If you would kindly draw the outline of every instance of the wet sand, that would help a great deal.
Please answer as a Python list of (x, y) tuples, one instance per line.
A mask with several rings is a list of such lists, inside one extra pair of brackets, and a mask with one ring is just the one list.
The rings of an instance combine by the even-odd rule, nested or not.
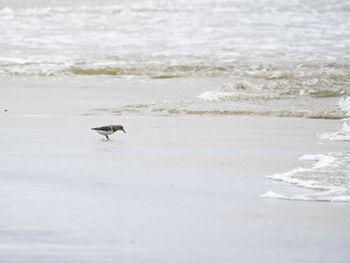
[[(232, 116), (166, 116), (127, 114), (120, 116), (92, 110), (103, 106), (112, 107), (135, 101), (152, 100), (141, 96), (139, 89), (126, 94), (125, 80), (121, 80), (119, 86), (98, 89), (92, 85), (84, 88), (80, 82), (76, 90), (64, 85), (38, 87), (35, 81), (29, 84), (5, 82), (0, 99), (1, 111), (0, 148), (0, 196), (0, 262), (279, 262), (348, 262), (350, 235), (348, 229), (349, 203), (303, 202), (266, 199), (259, 197), (262, 193), (271, 190), (295, 191), (295, 187), (265, 179), (266, 175), (288, 171), (302, 164), (297, 159), (304, 154), (346, 150), (347, 143), (318, 140), (317, 134), (333, 131), (342, 125), (336, 120)], [(127, 134), (117, 133), (110, 136), (112, 141), (107, 142), (89, 128), (107, 124), (123, 124)]]

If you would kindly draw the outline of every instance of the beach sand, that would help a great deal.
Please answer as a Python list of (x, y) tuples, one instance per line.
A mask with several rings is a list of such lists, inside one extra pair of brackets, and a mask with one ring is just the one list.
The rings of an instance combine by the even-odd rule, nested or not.
[[(234, 262), (348, 262), (350, 238), (349, 225), (350, 212), (348, 203), (289, 201), (260, 198), (261, 194), (271, 190), (287, 192), (314, 192), (266, 179), (267, 175), (288, 171), (302, 165), (306, 167), (311, 163), (298, 161), (303, 154), (315, 154), (347, 150), (348, 144), (317, 139), (317, 135), (335, 130), (342, 125), (339, 120), (237, 116), (130, 114), (117, 114), (97, 110), (166, 99), (159, 91), (160, 87), (171, 90), (175, 84), (179, 87), (170, 99), (177, 100), (197, 95), (206, 90), (215, 79), (199, 79), (190, 84), (198, 87), (184, 94), (185, 85), (179, 80), (138, 80), (108, 79), (92, 80), (88, 78), (56, 80), (16, 78), (2, 80), (0, 103), (0, 180), (0, 262)], [(107, 141), (90, 128), (109, 124), (123, 124), (127, 134), (117, 133), (110, 136), (111, 141)]]

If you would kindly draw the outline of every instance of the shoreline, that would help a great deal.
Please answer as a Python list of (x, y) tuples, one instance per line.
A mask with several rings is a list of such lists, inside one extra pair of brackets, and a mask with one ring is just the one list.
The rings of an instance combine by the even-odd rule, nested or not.
[[(309, 191), (267, 179), (267, 175), (286, 172), (301, 166), (312, 165), (297, 160), (303, 154), (317, 154), (347, 150), (348, 143), (318, 139), (316, 135), (336, 130), (341, 127), (341, 121), (316, 119), (232, 116), (228, 117), (204, 116), (82, 116), (88, 109), (102, 103), (105, 96), (111, 104), (110, 89), (100, 90), (67, 98), (67, 89), (56, 89), (48, 104), (41, 100), (46, 94), (35, 93), (31, 96), (31, 90), (18, 87), (16, 94), (0, 97), (1, 104), (17, 105), (20, 100), (29, 102), (20, 106), (17, 112), (1, 112), (0, 155), (3, 164), (0, 168), (1, 214), (0, 259), (5, 262), (55, 262), (231, 262), (270, 262), (278, 260), (286, 262), (347, 262), (350, 255), (346, 248), (350, 240), (347, 219), (350, 215), (347, 203), (299, 202), (260, 198), (261, 194), (271, 190), (289, 193)], [(127, 134), (117, 133), (110, 136), (112, 141), (107, 142), (90, 128), (102, 124), (123, 124)]]

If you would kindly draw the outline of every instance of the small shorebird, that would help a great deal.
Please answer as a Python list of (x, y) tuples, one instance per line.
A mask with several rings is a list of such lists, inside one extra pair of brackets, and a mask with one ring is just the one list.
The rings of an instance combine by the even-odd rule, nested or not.
[(100, 134), (106, 136), (108, 142), (109, 139), (110, 140), (108, 136), (119, 130), (121, 130), (125, 133), (126, 133), (122, 125), (108, 125), (110, 126), (105, 126), (93, 128), (91, 129), (94, 130)]

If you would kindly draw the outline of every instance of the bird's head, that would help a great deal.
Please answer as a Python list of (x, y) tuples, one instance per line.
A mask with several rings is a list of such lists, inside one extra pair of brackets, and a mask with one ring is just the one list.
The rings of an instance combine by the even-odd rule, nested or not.
[(116, 131), (120, 130), (124, 132), (125, 133), (126, 133), (122, 125), (113, 125), (112, 127), (114, 131)]

